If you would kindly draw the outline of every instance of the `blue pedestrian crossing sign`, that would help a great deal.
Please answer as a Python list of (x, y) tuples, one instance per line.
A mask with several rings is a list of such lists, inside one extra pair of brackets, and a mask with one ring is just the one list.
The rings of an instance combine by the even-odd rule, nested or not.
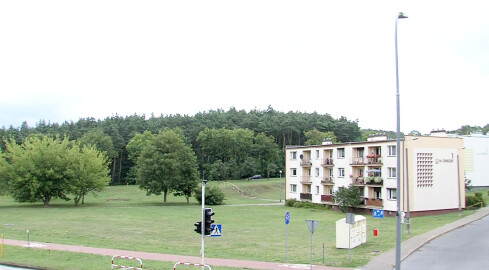
[(383, 218), (384, 216), (384, 210), (380, 209), (374, 209), (373, 212), (373, 217), (376, 218)]
[(222, 229), (222, 225), (220, 224), (212, 224), (211, 226), (212, 230), (210, 236), (213, 237), (220, 237), (221, 235)]

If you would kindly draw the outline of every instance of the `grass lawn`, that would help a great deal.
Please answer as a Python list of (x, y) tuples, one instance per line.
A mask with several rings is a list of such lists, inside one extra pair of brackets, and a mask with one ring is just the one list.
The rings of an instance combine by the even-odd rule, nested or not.
[[(42, 204), (20, 204), (5, 196), (0, 196), (0, 233), (9, 239), (27, 240), (26, 230), (29, 229), (31, 242), (46, 242), (195, 256), (200, 256), (201, 236), (194, 232), (194, 223), (200, 219), (201, 205), (192, 197), (190, 205), (186, 204), (185, 198), (168, 196), (168, 204), (164, 205), (162, 196), (146, 196), (145, 192), (134, 186), (113, 186), (94, 197), (88, 195), (84, 205), (74, 207), (72, 202), (55, 200), (49, 208), (44, 208)], [(385, 251), (395, 247), (395, 218), (385, 218), (380, 221), (379, 238), (374, 240), (371, 232), (378, 226), (378, 220), (367, 215), (367, 243), (352, 250), (352, 262), (348, 264), (348, 250), (335, 249), (335, 221), (345, 217), (344, 213), (320, 209), (293, 208), (280, 205), (262, 205), (268, 202), (278, 202), (280, 195), (280, 179), (263, 179), (248, 181), (230, 181), (235, 185), (253, 197), (246, 197), (235, 191), (226, 182), (212, 182), (207, 185), (219, 185), (226, 194), (226, 205), (212, 206), (216, 223), (222, 224), (222, 238), (206, 238), (206, 257), (240, 259), (279, 262), (285, 262), (285, 231), (284, 212), (289, 211), (292, 219), (288, 227), (288, 263), (309, 264), (310, 248), (310, 234), (305, 219), (319, 220), (319, 224), (313, 236), (313, 264), (323, 264), (323, 243), (325, 247), (325, 266), (355, 267), (365, 264), (380, 251)], [(50, 251), (51, 256), (74, 259), (59, 259), (73, 262), (61, 265), (46, 265), (43, 252), (38, 250), (18, 248), (8, 246), (3, 261), (16, 262), (47, 267), (51, 269), (89, 269), (85, 267), (76, 267), (81, 262), (74, 258), (83, 257), (83, 265), (93, 261), (95, 266), (111, 260), (101, 256), (76, 254), (72, 256), (67, 253)], [(427, 231), (460, 218), (457, 213), (444, 215), (412, 218), (411, 235), (403, 234), (404, 239)], [(147, 269), (171, 269), (173, 263), (151, 262), (144, 262)], [(40, 258), (27, 261), (27, 257)], [(472, 211), (464, 211), (463, 217)]]

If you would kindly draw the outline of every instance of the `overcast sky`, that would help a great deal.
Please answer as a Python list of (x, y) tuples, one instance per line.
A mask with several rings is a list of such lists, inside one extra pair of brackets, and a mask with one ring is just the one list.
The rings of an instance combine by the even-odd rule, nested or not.
[(269, 104), (276, 110), (327, 113), (336, 118), (344, 116), (351, 120), (358, 119), (360, 128), (396, 130), (395, 23), (398, 12), (402, 11), (410, 18), (398, 21), (398, 40), (401, 112), (401, 132), (416, 130), (427, 133), (434, 129), (457, 129), (464, 124), (486, 126), (489, 83), (489, 1), (391, 1), (225, 0), (213, 1), (191, 0), (153, 1), (95, 0), (73, 1), (2, 1), (0, 5), (0, 126), (20, 126), (24, 120), (33, 128), (40, 119), (60, 123), (85, 117), (100, 119), (113, 115), (190, 114), (213, 109), (266, 109)]

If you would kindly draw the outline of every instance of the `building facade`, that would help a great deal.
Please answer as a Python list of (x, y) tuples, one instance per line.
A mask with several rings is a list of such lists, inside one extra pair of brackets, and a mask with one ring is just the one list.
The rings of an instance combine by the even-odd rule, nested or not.
[[(335, 205), (332, 194), (341, 188), (345, 188), (351, 185), (358, 187), (362, 194), (360, 207), (367, 209), (383, 209), (387, 211), (386, 215), (397, 212), (397, 161), (396, 140), (389, 140), (384, 136), (375, 136), (364, 142), (357, 142), (334, 144), (326, 140), (322, 145), (308, 146), (286, 146), (286, 199), (293, 199), (315, 203)], [(414, 215), (434, 211), (454, 211), (465, 207), (465, 191), (463, 177), (463, 139), (457, 138), (441, 137), (435, 135), (419, 137), (407, 136), (401, 143), (401, 211), (407, 211)]]
[(457, 136), (464, 140), (464, 144), (465, 148), (464, 150), (465, 164), (465, 177), (471, 181), (471, 185), (474, 187), (486, 188), (489, 187), (489, 136), (480, 134), (472, 134), (465, 136)]

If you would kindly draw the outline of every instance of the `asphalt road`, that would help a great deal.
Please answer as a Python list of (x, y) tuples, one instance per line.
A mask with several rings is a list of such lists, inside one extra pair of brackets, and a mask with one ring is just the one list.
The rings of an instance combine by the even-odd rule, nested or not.
[(452, 269), (456, 270), (489, 269), (489, 215), (479, 220), (447, 233), (427, 243), (401, 262), (401, 270), (418, 270), (422, 269), (437, 270), (448, 270)]

